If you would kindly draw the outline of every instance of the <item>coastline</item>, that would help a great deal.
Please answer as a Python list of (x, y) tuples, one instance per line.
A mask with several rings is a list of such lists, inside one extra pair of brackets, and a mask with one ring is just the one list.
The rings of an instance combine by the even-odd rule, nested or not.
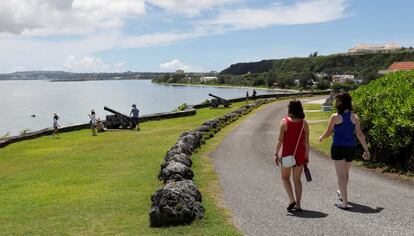
[[(210, 106), (209, 104), (205, 104), (201, 104), (193, 105), (189, 105), (187, 109), (183, 111), (171, 112), (156, 113), (147, 115), (144, 115), (139, 118), (141, 123), (156, 120), (176, 118), (195, 115), (197, 109), (205, 108)], [(52, 134), (53, 130), (52, 128), (44, 128), (44, 129), (33, 131), (27, 133), (8, 137), (4, 137), (4, 139), (0, 140), (0, 148), (4, 147), (12, 143), (37, 138), (43, 136)], [(313, 96), (318, 95), (327, 94), (328, 91), (322, 91), (318, 92), (309, 92), (289, 93), (269, 94), (257, 95), (257, 99), (281, 98), (293, 96)], [(65, 126), (59, 129), (60, 133), (64, 132), (68, 132), (77, 130), (88, 129), (90, 125), (89, 123), (84, 123), (82, 124), (78, 124)], [(229, 101), (233, 103), (243, 101), (245, 101), (245, 97), (229, 99)], [(107, 122), (104, 119), (103, 122)]]
[(58, 80), (54, 79), (50, 80), (46, 80), (49, 82), (82, 82), (99, 81), (117, 81), (134, 80), (152, 80), (150, 79), (146, 79), (128, 78), (123, 78), (121, 79), (64, 79)]
[(152, 80), (152, 83), (169, 86), (180, 86), (199, 87), (208, 87), (225, 88), (229, 88), (248, 89), (265, 90), (269, 90), (277, 92), (290, 93), (295, 93), (299, 92), (299, 90), (291, 89), (284, 89), (272, 88), (260, 87), (256, 87), (252, 86), (252, 87), (247, 86), (227, 85), (204, 84), (197, 84), (177, 83), (173, 83), (157, 82), (153, 82)]

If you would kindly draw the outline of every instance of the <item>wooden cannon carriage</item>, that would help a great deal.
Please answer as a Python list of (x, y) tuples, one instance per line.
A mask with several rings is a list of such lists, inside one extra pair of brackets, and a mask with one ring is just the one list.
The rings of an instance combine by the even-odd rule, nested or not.
[(113, 114), (114, 115), (107, 115), (106, 118), (106, 128), (111, 129), (126, 129), (130, 126), (131, 118), (128, 116), (112, 109), (105, 106), (104, 109), (105, 110)]

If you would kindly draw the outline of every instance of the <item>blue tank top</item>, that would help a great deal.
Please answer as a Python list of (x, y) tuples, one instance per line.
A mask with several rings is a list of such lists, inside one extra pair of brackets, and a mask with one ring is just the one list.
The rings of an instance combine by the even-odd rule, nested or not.
[(333, 131), (334, 134), (333, 139), (333, 146), (341, 146), (356, 147), (357, 145), (355, 135), (355, 125), (351, 120), (351, 112), (344, 112), (343, 114), (339, 114), (342, 116), (342, 123), (340, 124), (335, 125)]

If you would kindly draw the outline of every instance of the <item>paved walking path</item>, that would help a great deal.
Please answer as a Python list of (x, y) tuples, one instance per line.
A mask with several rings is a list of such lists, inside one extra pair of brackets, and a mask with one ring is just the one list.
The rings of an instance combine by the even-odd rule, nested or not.
[(314, 152), (310, 154), (310, 167), (314, 180), (310, 184), (303, 179), (303, 194), (302, 207), (305, 211), (301, 213), (288, 213), (286, 209), (288, 199), (281, 183), (279, 168), (275, 168), (273, 157), (275, 149), (275, 142), (278, 132), (280, 119), (287, 114), (287, 102), (272, 104), (248, 118), (244, 123), (233, 131), (220, 145), (216, 151), (211, 154), (215, 161), (215, 167), (220, 177), (220, 181), (224, 191), (225, 204), (233, 213), (233, 219), (236, 225), (247, 235), (398, 235), (414, 235), (414, 186), (410, 183), (394, 180), (387, 177), (359, 169), (353, 168), (350, 174), (349, 197), (353, 210), (345, 211), (335, 208), (334, 203), (338, 202), (335, 192), (337, 188), (336, 177), (333, 165), (330, 159)]

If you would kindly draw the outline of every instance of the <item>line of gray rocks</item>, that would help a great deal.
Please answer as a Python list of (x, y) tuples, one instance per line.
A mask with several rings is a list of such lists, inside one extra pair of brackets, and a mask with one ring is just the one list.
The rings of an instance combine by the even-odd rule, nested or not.
[(191, 168), (193, 163), (191, 158), (193, 152), (204, 144), (206, 140), (211, 138), (222, 128), (238, 119), (242, 116), (250, 112), (255, 108), (270, 101), (269, 99), (260, 99), (251, 104), (247, 104), (238, 109), (218, 118), (206, 121), (199, 127), (195, 130), (184, 132), (180, 135), (176, 143), (167, 151), (158, 176), (159, 180), (162, 180), (165, 186), (155, 192), (151, 197), (152, 205), (149, 214), (151, 227), (159, 227), (190, 224), (196, 219), (200, 219), (204, 216), (205, 210), (202, 204), (202, 196), (198, 188), (193, 182), (194, 174)]

